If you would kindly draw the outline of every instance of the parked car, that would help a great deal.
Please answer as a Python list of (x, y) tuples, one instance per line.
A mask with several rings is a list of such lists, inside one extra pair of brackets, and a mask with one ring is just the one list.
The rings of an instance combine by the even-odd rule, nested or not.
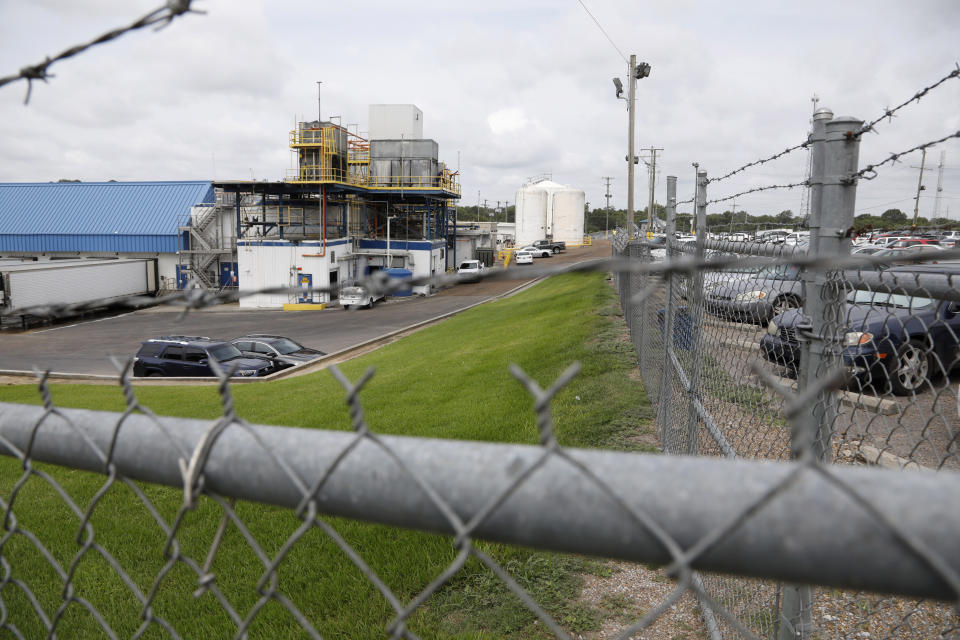
[(719, 284), (707, 293), (705, 298), (707, 311), (721, 317), (738, 321), (765, 324), (775, 316), (801, 306), (802, 285), (799, 266), (786, 264), (777, 264), (764, 268), (752, 277)]
[(526, 246), (519, 250), (530, 253), (533, 257), (538, 258), (551, 257), (554, 252), (549, 248), (540, 248), (530, 245), (532, 246)]
[(795, 246), (805, 242), (809, 243), (810, 231), (802, 231), (800, 232), (794, 232), (789, 234), (784, 237), (783, 244), (789, 246)]
[[(907, 395), (920, 391), (941, 373), (947, 373), (958, 361), (958, 346), (957, 336), (960, 332), (960, 305), (931, 298), (856, 290), (849, 293), (841, 357), (845, 366), (860, 379), (860, 384), (890, 389), (895, 395)], [(760, 343), (762, 356), (770, 362), (795, 370), (799, 367), (801, 349), (798, 335), (810, 322), (801, 309), (794, 309), (777, 316), (770, 323)]]
[[(745, 266), (737, 264), (733, 264), (720, 270), (705, 270), (703, 274), (703, 291), (708, 294), (718, 287), (737, 281), (748, 279), (755, 276), (765, 268), (761, 266)], [(716, 251), (711, 251), (706, 256), (707, 262), (729, 259), (739, 259), (738, 254)], [(687, 276), (682, 276), (677, 279), (677, 290), (681, 298), (688, 299), (688, 290), (689, 282)]]
[(216, 361), (222, 370), (227, 371), (233, 370), (233, 376), (252, 377), (261, 377), (275, 372), (276, 368), (273, 362), (265, 358), (245, 356), (237, 347), (229, 343), (198, 336), (163, 336), (142, 342), (141, 347), (134, 358), (133, 371), (135, 376), (211, 377), (215, 375), (210, 363)]
[(229, 341), (246, 356), (251, 357), (267, 358), (272, 361), (278, 370), (318, 359), (327, 354), (322, 351), (306, 347), (295, 341), (286, 337), (268, 334), (248, 334)]
[(460, 277), (460, 282), (479, 282), (485, 272), (485, 266), (478, 260), (463, 260), (457, 269), (457, 273)]
[(532, 253), (524, 250), (519, 250), (514, 253), (514, 261), (516, 265), (525, 264), (533, 264), (534, 257)]
[(372, 308), (375, 302), (385, 300), (384, 294), (373, 294), (366, 287), (355, 285), (353, 286), (346, 286), (341, 289), (339, 300), (340, 304), (346, 309), (363, 307)]
[(930, 238), (910, 237), (887, 245), (887, 248), (903, 248), (926, 245), (931, 246), (940, 247), (940, 244), (938, 240)]
[(550, 249), (553, 254), (556, 254), (566, 249), (565, 241), (556, 241), (545, 239), (541, 239), (532, 243), (532, 246), (539, 249)]

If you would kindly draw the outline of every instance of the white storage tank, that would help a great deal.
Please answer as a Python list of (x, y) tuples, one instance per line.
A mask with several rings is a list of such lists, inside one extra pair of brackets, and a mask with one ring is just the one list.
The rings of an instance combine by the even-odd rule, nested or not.
[(536, 240), (548, 237), (570, 243), (580, 243), (583, 237), (585, 195), (583, 190), (573, 188), (548, 180), (543, 180), (525, 185), (516, 192), (516, 233), (515, 244), (520, 247)]
[(579, 189), (571, 188), (564, 188), (552, 193), (552, 240), (563, 241), (567, 243), (579, 243), (583, 242), (584, 229), (585, 192)]
[(549, 195), (547, 191), (542, 189), (532, 189), (527, 185), (517, 191), (515, 202), (515, 235), (514, 242), (516, 246), (524, 246), (538, 239), (544, 238), (546, 233), (546, 222), (547, 204), (549, 200)]

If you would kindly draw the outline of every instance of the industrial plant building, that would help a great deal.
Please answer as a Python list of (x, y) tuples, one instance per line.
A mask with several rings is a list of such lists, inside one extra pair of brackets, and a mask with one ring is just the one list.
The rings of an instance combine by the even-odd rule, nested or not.
[[(455, 202), (460, 196), (459, 175), (440, 160), (438, 143), (423, 137), (423, 113), (413, 105), (370, 105), (367, 137), (330, 120), (298, 121), (287, 139), (294, 160), (283, 181), (76, 182), (0, 184), (0, 258), (64, 259), (149, 258), (156, 260), (158, 288), (235, 288), (252, 293), (239, 299), (242, 307), (278, 308), (291, 304), (323, 304), (336, 300), (338, 288), (381, 269), (396, 277), (429, 277), (455, 267), (459, 258), (474, 258), (478, 248), (496, 249), (507, 238), (518, 246), (546, 237), (577, 244), (583, 237), (584, 191), (545, 180), (532, 181), (517, 192), (515, 224), (466, 224), (457, 229)], [(302, 288), (297, 293), (253, 293), (267, 288)], [(411, 294), (430, 294), (429, 284), (411, 288)], [(310, 288), (329, 288), (330, 292), (312, 292)]]
[[(198, 286), (213, 289), (236, 287), (242, 291), (273, 287), (334, 287), (385, 268), (398, 276), (433, 275), (456, 265), (455, 200), (461, 195), (457, 174), (440, 161), (438, 143), (423, 137), (423, 113), (414, 105), (370, 105), (370, 136), (363, 137), (332, 121), (299, 121), (287, 140), (296, 162), (283, 181), (47, 183), (0, 184), (0, 257), (32, 257), (37, 259), (157, 257), (163, 288)], [(324, 303), (337, 295), (304, 293), (300, 295), (252, 295), (241, 300), (243, 306), (278, 307), (291, 302)], [(430, 293), (427, 285), (413, 289), (413, 293)]]

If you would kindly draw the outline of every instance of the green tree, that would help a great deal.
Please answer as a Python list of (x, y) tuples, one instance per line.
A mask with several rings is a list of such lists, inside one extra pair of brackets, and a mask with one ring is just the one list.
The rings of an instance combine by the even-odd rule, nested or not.
[(794, 215), (792, 211), (788, 209), (780, 212), (776, 217), (776, 221), (780, 223), (788, 224), (792, 222)]
[(899, 209), (888, 209), (882, 213), (880, 217), (886, 224), (895, 225), (903, 224), (907, 222), (907, 215)]

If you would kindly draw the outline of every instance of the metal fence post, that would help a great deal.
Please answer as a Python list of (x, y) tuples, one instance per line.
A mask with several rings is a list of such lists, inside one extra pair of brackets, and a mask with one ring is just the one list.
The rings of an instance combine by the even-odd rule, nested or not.
[[(700, 380), (701, 376), (701, 338), (703, 323), (704, 289), (703, 269), (698, 268), (694, 274), (689, 287), (689, 306), (688, 310), (691, 320), (691, 362), (686, 451), (689, 455), (696, 455), (698, 450), (699, 417), (696, 406), (701, 400)], [(705, 254), (707, 238), (706, 215), (707, 171), (697, 170), (696, 206), (696, 245), (695, 254), (697, 261), (702, 260)]]
[[(819, 257), (840, 257), (850, 253), (848, 231), (854, 223), (856, 183), (846, 179), (857, 170), (859, 138), (850, 133), (858, 130), (864, 122), (848, 117), (833, 119), (830, 110), (822, 109), (815, 114), (812, 138), (810, 240), (809, 255)], [(839, 333), (844, 312), (844, 288), (839, 274), (819, 267), (804, 272), (804, 313), (811, 322), (802, 342), (797, 388), (802, 393), (842, 364), (836, 348), (842, 343)], [(819, 394), (810, 411), (803, 413), (792, 426), (791, 456), (797, 458), (807, 453), (828, 464), (833, 458), (832, 431), (838, 410), (838, 400), (834, 392), (826, 391)], [(783, 640), (808, 639), (813, 635), (812, 590), (808, 586), (785, 585), (779, 637)]]
[[(645, 321), (646, 297), (640, 304), (631, 302), (631, 326), (642, 379), (645, 372), (646, 359), (646, 325)], [(647, 287), (648, 274), (644, 273), (636, 273), (630, 272), (631, 288), (628, 294), (630, 298)], [(646, 263), (646, 256), (641, 239), (635, 239), (630, 241), (629, 248), (631, 262)], [(649, 386), (644, 382), (645, 388)]]
[[(658, 420), (661, 437), (665, 449), (669, 450), (668, 442), (672, 444), (677, 441), (676, 434), (668, 433), (672, 420), (671, 412), (672, 402), (672, 371), (671, 354), (673, 347), (675, 306), (674, 301), (674, 276), (672, 272), (667, 274), (665, 286), (665, 304), (662, 333), (663, 351), (663, 366), (658, 403)], [(676, 225), (676, 176), (667, 176), (666, 232), (666, 260), (673, 260), (673, 248)]]

